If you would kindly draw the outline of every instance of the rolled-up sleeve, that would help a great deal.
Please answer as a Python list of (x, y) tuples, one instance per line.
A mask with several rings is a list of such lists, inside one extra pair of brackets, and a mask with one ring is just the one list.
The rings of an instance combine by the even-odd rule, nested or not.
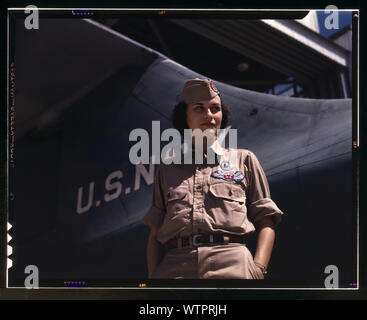
[(165, 212), (165, 201), (163, 187), (163, 182), (161, 168), (159, 164), (156, 172), (154, 182), (153, 189), (152, 204), (145, 216), (141, 219), (142, 223), (150, 227), (151, 228), (156, 227), (154, 228), (159, 228), (162, 224), (164, 218)]
[(277, 206), (271, 198), (270, 191), (267, 179), (265, 174), (256, 156), (251, 152), (248, 153), (245, 164), (248, 169), (248, 176), (249, 184), (247, 197), (248, 195), (247, 207), (249, 220), (253, 222), (255, 226), (265, 217), (272, 217), (273, 222), (275, 227), (280, 223), (283, 213)]

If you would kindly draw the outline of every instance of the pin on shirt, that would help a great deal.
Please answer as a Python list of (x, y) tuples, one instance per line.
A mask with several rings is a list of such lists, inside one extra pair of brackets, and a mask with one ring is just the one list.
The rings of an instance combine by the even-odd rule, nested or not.
[(233, 170), (233, 166), (231, 162), (227, 160), (225, 160), (220, 163), (221, 170), (217, 170), (212, 173), (211, 176), (218, 179), (222, 179), (226, 181), (242, 181), (245, 177), (243, 173), (239, 171), (235, 171)]

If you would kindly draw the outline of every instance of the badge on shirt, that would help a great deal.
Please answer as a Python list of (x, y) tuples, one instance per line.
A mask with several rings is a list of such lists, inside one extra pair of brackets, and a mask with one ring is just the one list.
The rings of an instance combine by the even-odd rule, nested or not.
[(232, 171), (226, 170), (216, 170), (210, 175), (213, 177), (218, 179), (222, 179), (226, 181), (242, 181), (245, 177), (243, 173), (239, 171), (235, 171), (231, 170)]
[(239, 171), (234, 171), (234, 167), (232, 163), (231, 162), (227, 160), (223, 160), (220, 164), (220, 166), (222, 170), (217, 170), (212, 173), (211, 176), (218, 179), (222, 179), (226, 181), (242, 181), (245, 177), (243, 173)]
[(220, 164), (221, 169), (224, 171), (233, 171), (233, 166), (230, 161), (226, 160), (224, 162), (223, 160)]
[(226, 181), (242, 181), (245, 177), (243, 173), (239, 171), (233, 172), (228, 172), (221, 170), (216, 170), (210, 175), (213, 177), (218, 179), (222, 179)]

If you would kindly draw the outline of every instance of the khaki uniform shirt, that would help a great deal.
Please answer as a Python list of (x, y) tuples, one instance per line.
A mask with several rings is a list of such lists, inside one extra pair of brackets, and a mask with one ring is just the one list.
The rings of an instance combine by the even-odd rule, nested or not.
[[(148, 226), (158, 228), (157, 240), (163, 244), (174, 237), (185, 237), (200, 233), (224, 233), (238, 235), (245, 235), (254, 232), (257, 224), (263, 217), (272, 217), (275, 226), (279, 224), (282, 212), (271, 199), (268, 183), (264, 172), (257, 158), (251, 151), (243, 149), (237, 149), (237, 163), (233, 164), (235, 171), (240, 171), (245, 177), (240, 181), (228, 181), (211, 175), (217, 170), (222, 171), (220, 165), (223, 158), (228, 158), (229, 149), (222, 149), (222, 155), (218, 156), (215, 164), (160, 164), (157, 169), (154, 184), (152, 205), (142, 222)], [(241, 244), (234, 243), (225, 245), (169, 250), (158, 269), (155, 277), (164, 278), (213, 278), (217, 277), (248, 278), (256, 278), (256, 273), (251, 254), (248, 249)]]

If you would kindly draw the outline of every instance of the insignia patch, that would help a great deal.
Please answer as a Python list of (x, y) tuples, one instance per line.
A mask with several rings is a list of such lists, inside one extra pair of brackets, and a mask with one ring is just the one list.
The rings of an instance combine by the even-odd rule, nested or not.
[(228, 161), (224, 161), (220, 163), (220, 166), (222, 170), (227, 171), (232, 171), (233, 167), (231, 163), (227, 160)]
[(216, 87), (212, 81), (210, 79), (210, 84), (211, 88), (214, 92), (219, 93), (218, 89)]
[(226, 181), (242, 181), (245, 177), (243, 173), (239, 171), (233, 172), (225, 172), (221, 170), (216, 170), (210, 175), (213, 177), (218, 179), (222, 179)]

